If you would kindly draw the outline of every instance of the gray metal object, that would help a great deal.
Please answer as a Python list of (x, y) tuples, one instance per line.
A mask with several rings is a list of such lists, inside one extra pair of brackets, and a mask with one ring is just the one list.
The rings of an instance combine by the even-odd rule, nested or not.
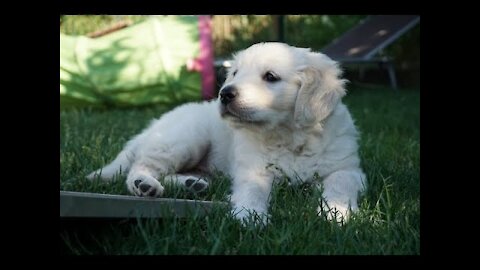
[(204, 215), (210, 211), (215, 206), (225, 207), (229, 205), (224, 202), (201, 201), (181, 199), (161, 198), (144, 198), (131, 196), (78, 192), (60, 191), (60, 217), (90, 217), (113, 218), (159, 218), (166, 215), (170, 216), (183, 217), (187, 216), (189, 213), (193, 214)]
[(381, 67), (386, 67), (389, 76), (392, 89), (398, 89), (394, 65), (391, 59), (386, 60), (382, 58), (375, 57), (380, 51), (392, 43), (420, 22), (420, 16), (416, 15), (374, 15), (367, 18), (322, 49), (321, 51), (333, 59), (344, 64), (377, 64)]

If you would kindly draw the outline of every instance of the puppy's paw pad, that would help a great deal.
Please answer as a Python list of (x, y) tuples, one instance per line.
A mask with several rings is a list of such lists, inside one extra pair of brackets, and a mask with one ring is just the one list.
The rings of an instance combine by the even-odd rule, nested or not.
[(185, 181), (185, 186), (191, 191), (196, 193), (204, 191), (208, 186), (208, 182), (202, 179), (201, 179), (190, 178)]
[(151, 197), (156, 197), (157, 191), (157, 189), (156, 188), (152, 188), (148, 193), (147, 195)]
[(138, 179), (134, 181), (134, 184), (136, 188), (139, 188), (139, 184), (143, 181), (139, 179)]
[(135, 195), (141, 197), (160, 197), (163, 193), (164, 189), (158, 181), (153, 178), (151, 179), (145, 177), (145, 178), (139, 177), (141, 178), (133, 178), (136, 180), (127, 180), (127, 185), (130, 191)]
[[(151, 188), (152, 190), (152, 186), (147, 183), (143, 182), (141, 182), (138, 187), (135, 183), (135, 185), (138, 189), (139, 188), (142, 193), (147, 193)], [(138, 181), (137, 179), (136, 181)]]
[(190, 178), (191, 179), (187, 179), (185, 182), (185, 184), (187, 187), (191, 187), (193, 183), (194, 184), (197, 180), (198, 179), (194, 179)]

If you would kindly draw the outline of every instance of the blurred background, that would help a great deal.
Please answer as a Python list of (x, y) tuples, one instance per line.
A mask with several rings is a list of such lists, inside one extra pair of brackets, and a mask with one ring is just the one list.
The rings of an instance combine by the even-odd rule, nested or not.
[[(201, 52), (198, 48), (200, 31), (196, 29), (199, 23), (198, 16), (76, 15), (65, 15), (60, 17), (61, 49), (61, 108), (89, 106), (139, 106), (154, 103), (168, 103), (174, 105), (188, 101), (215, 97), (224, 79), (225, 70), (228, 66), (223, 65), (223, 60), (228, 60), (234, 52), (246, 48), (255, 43), (267, 41), (281, 41), (299, 47), (307, 47), (320, 51), (366, 19), (369, 15), (221, 15), (209, 16), (211, 44), (215, 71), (215, 80), (213, 92), (202, 96), (202, 73), (187, 63), (195, 60)], [(377, 53), (377, 58), (393, 59), (396, 81), (399, 89), (418, 89), (420, 82), (420, 24), (418, 23), (396, 37), (394, 41)], [(351, 81), (351, 85), (365, 87), (378, 85), (391, 86), (391, 79), (387, 70), (376, 64), (370, 65), (361, 65), (349, 64), (344, 66), (344, 77)], [(170, 65), (170, 70), (165, 63), (179, 61), (178, 65)], [(152, 68), (162, 61), (163, 67)], [(157, 20), (157, 24), (146, 24), (152, 20)], [(157, 51), (163, 51), (159, 57)], [(138, 63), (135, 68), (131, 63)], [(181, 35), (188, 32), (192, 35)], [(151, 54), (145, 53), (150, 49)]]

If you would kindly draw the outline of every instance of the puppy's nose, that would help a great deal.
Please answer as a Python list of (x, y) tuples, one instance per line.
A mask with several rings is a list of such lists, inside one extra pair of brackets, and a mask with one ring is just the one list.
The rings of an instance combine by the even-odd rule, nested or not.
[(238, 94), (238, 93), (237, 89), (233, 86), (227, 86), (220, 91), (220, 99), (222, 104), (226, 105), (232, 102)]

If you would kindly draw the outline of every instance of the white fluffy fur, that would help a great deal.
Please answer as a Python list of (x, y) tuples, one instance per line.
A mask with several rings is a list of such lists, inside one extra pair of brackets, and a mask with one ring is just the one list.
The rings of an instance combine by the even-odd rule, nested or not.
[[(162, 196), (163, 188), (158, 179), (164, 175), (166, 180), (186, 185), (194, 191), (203, 190), (208, 184), (198, 172), (223, 171), (233, 179), (231, 201), (234, 213), (239, 220), (247, 217), (249, 213), (257, 213), (265, 222), (272, 184), (282, 176), (287, 175), (293, 184), (321, 179), (316, 186), (323, 190), (323, 202), (318, 205), (328, 205), (328, 209), (336, 209), (339, 217), (348, 217), (350, 210), (357, 211), (357, 195), (365, 188), (366, 178), (361, 169), (357, 149), (357, 132), (351, 117), (345, 105), (341, 103), (341, 98), (345, 95), (344, 80), (340, 79), (341, 72), (336, 63), (324, 55), (304, 48), (296, 48), (280, 43), (259, 43), (234, 55), (234, 63), (222, 89), (228, 86), (235, 87), (239, 92), (234, 101), (226, 106), (222, 105), (219, 99), (209, 102), (185, 104), (164, 115), (127, 143), (124, 149), (111, 164), (90, 174), (89, 178), (99, 175), (104, 179), (110, 179), (121, 170), (128, 173), (127, 186), (132, 193), (139, 196)], [(265, 73), (271, 71), (281, 80), (274, 82), (265, 81)], [(333, 211), (327, 212), (328, 218), (334, 218)]]

